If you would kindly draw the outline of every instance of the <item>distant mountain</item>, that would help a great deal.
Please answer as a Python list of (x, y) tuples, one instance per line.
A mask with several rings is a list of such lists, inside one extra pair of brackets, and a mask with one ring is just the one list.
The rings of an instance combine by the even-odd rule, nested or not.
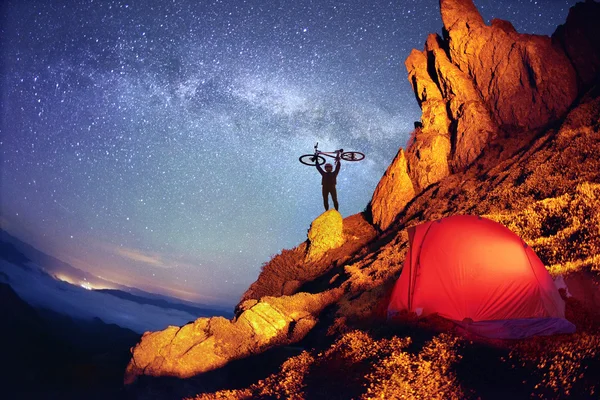
[[(4, 259), (14, 264), (25, 266), (25, 263), (32, 262), (38, 265), (45, 271), (51, 275), (59, 274), (64, 274), (79, 280), (86, 280), (98, 284), (103, 284), (109, 286), (114, 286), (115, 284), (98, 277), (90, 273), (81, 270), (67, 263), (49, 255), (13, 236), (4, 230), (0, 229), (0, 243), (3, 243), (0, 247), (0, 259)], [(16, 257), (17, 263), (13, 262), (10, 257)], [(20, 256), (16, 254), (19, 253), (24, 257), (19, 258)]]
[(116, 324), (108, 323), (97, 317), (92, 319), (84, 319), (76, 318), (47, 309), (36, 309), (36, 311), (45, 322), (47, 324), (49, 332), (67, 342), (72, 348), (89, 353), (100, 354), (110, 352), (119, 347), (128, 349), (141, 335), (129, 329), (124, 328)]
[(229, 318), (233, 316), (233, 312), (220, 309), (200, 307), (189, 303), (185, 303), (177, 299), (173, 299), (171, 301), (161, 298), (154, 297), (152, 293), (146, 293), (146, 296), (135, 295), (121, 290), (111, 289), (100, 289), (94, 291), (114, 296), (124, 300), (131, 301), (143, 305), (147, 304), (163, 308), (180, 310), (199, 317), (214, 316), (223, 316)]

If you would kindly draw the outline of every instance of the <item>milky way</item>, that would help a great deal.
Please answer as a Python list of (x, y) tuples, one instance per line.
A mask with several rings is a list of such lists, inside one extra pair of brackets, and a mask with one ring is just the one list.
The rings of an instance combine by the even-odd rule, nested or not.
[[(378, 181), (400, 146), (404, 146), (420, 111), (409, 86), (403, 62), (412, 48), (422, 49), (427, 33), (442, 31), (437, 0), (409, 1), (189, 1), (15, 1), (4, 2), (2, 13), (2, 115), (0, 144), (2, 157), (1, 206), (3, 227), (21, 238), (74, 265), (113, 281), (206, 302), (233, 304), (271, 256), (304, 240), (311, 221), (322, 212), (319, 173), (297, 161), (300, 155), (311, 152), (316, 141), (323, 150), (345, 149), (363, 151), (367, 156), (363, 162), (344, 163), (337, 182), (341, 214), (347, 216), (364, 210)], [(496, 18), (509, 19), (520, 32), (550, 34), (564, 20), (573, 1), (502, 1), (475, 1), (485, 19)]]

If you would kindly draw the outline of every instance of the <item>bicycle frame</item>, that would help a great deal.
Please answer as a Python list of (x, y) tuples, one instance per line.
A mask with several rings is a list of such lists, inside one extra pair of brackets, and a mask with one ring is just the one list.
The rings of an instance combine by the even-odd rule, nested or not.
[(332, 158), (339, 158), (343, 152), (343, 149), (336, 150), (332, 152), (326, 152), (318, 150), (318, 142), (317, 142), (314, 147), (315, 152), (315, 156), (323, 155)]

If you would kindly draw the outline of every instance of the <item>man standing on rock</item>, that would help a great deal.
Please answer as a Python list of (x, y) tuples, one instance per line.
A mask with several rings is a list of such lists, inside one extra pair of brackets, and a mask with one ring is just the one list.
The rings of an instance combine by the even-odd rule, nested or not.
[(336, 187), (336, 178), (339, 172), (341, 163), (340, 162), (339, 153), (335, 160), (336, 166), (335, 171), (333, 171), (333, 166), (329, 163), (325, 164), (325, 172), (317, 162), (316, 167), (322, 177), (322, 192), (325, 210), (327, 211), (329, 208), (328, 196), (331, 195), (335, 209), (338, 210), (338, 205)]

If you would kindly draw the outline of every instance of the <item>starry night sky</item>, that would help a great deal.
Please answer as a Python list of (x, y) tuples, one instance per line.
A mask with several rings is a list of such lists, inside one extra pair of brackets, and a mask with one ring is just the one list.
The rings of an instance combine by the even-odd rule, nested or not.
[[(406, 77), (404, 61), (412, 48), (422, 49), (428, 33), (442, 31), (438, 0), (379, 1), (375, 0), (204, 1), (200, 0), (146, 1), (16, 0), (3, 2), (2, 19), (1, 227), (35, 246), (79, 268), (118, 283), (213, 304), (233, 304), (260, 272), (260, 266), (283, 248), (292, 248), (304, 240), (310, 223), (323, 211), (318, 172), (297, 162), (300, 155), (311, 152), (316, 141), (322, 150), (345, 149), (363, 151), (368, 157), (359, 163), (343, 163), (337, 183), (341, 214), (345, 217), (364, 210), (379, 180), (400, 146), (404, 146), (420, 111)], [(551, 34), (565, 19), (573, 0), (474, 1), (487, 22), (492, 18), (509, 19), (520, 33)]]

